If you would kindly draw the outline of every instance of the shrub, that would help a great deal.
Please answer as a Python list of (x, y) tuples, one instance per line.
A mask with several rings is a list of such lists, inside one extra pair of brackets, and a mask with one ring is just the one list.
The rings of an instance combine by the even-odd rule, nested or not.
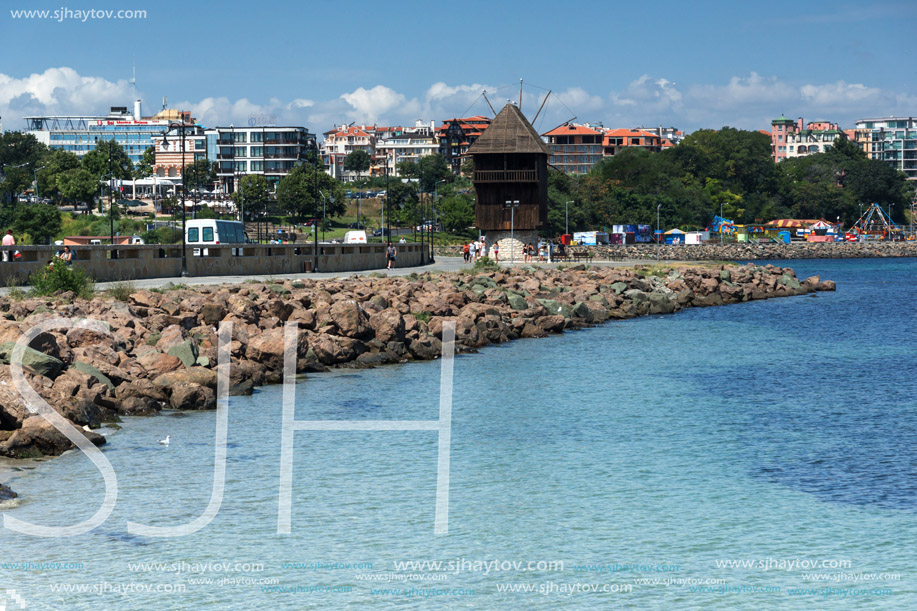
[(430, 321), (431, 317), (430, 312), (426, 311), (420, 311), (418, 312), (414, 312), (413, 315), (417, 321), (426, 323)]
[(61, 291), (71, 291), (79, 297), (86, 299), (91, 299), (95, 292), (95, 281), (83, 270), (77, 267), (68, 266), (60, 262), (55, 265), (50, 265), (30, 277), (31, 291), (34, 295), (49, 296)]
[(499, 264), (493, 260), (485, 256), (478, 259), (474, 264), (474, 270), (495, 270), (500, 268)]
[(131, 282), (118, 282), (108, 289), (107, 293), (116, 300), (125, 302), (129, 300), (130, 295), (136, 291), (135, 285)]

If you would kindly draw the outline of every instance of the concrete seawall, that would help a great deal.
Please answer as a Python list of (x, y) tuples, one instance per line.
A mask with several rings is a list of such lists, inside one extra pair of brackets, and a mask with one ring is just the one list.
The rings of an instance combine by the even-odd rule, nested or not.
[[(313, 245), (295, 244), (250, 244), (242, 247), (225, 245), (209, 246), (204, 256), (194, 256), (195, 248), (186, 246), (186, 263), (188, 276), (275, 275), (309, 272), (315, 267), (323, 272), (355, 271), (381, 269), (386, 266), (384, 244), (353, 245), (320, 244), (316, 258)], [(99, 282), (151, 278), (181, 277), (181, 245), (95, 246), (73, 247), (73, 265), (85, 270)], [(56, 246), (15, 246), (22, 254), (22, 258), (14, 262), (0, 262), (0, 282), (27, 284), (29, 275), (43, 268), (60, 248)], [(397, 265), (401, 267), (421, 265), (421, 244), (398, 244)]]

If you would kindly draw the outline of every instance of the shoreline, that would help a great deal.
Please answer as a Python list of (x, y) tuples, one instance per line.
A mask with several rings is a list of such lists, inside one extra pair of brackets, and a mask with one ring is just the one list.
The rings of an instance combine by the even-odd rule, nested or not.
[[(27, 379), (41, 396), (75, 426), (97, 446), (106, 442), (94, 429), (125, 416), (155, 415), (163, 409), (206, 410), (215, 408), (217, 346), (216, 327), (220, 321), (232, 321), (230, 395), (251, 394), (255, 387), (282, 382), (285, 321), (296, 321), (301, 329), (297, 349), (297, 373), (323, 371), (333, 368), (369, 368), (391, 363), (440, 358), (443, 320), (456, 320), (456, 351), (472, 352), (486, 345), (594, 326), (610, 320), (673, 313), (687, 307), (702, 307), (835, 290), (834, 283), (813, 277), (800, 282), (791, 268), (748, 265), (664, 264), (629, 268), (579, 265), (563, 268), (531, 267), (413, 273), (407, 276), (370, 275), (135, 291), (124, 301), (100, 297), (85, 302), (65, 293), (54, 299), (0, 300), (0, 359), (3, 343), (13, 341), (38, 322), (55, 317), (98, 319), (110, 324), (111, 336), (82, 329), (49, 330), (35, 337), (24, 359)], [(74, 447), (41, 417), (30, 414), (19, 404), (11, 382), (9, 364), (0, 366), (0, 457), (11, 458), (56, 456)], [(4, 459), (0, 459), (0, 476), (4, 474)]]
[[(659, 261), (734, 261), (867, 258), (898, 258), (917, 257), (917, 241), (904, 242), (829, 242), (825, 243), (809, 242), (792, 242), (788, 244), (729, 243), (721, 245), (713, 242), (696, 245), (659, 245)], [(568, 246), (567, 253), (580, 252), (591, 253), (595, 261), (620, 261), (625, 260), (644, 261), (657, 260), (656, 244), (626, 244), (628, 245)], [(461, 256), (461, 246), (436, 248), (437, 253), (446, 256)]]

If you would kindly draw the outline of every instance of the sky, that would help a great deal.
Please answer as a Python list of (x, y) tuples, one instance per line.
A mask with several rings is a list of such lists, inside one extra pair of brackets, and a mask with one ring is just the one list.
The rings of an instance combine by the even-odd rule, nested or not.
[[(135, 96), (143, 101), (144, 115), (160, 110), (165, 95), (169, 107), (189, 110), (203, 125), (245, 125), (257, 118), (279, 125), (303, 125), (320, 134), (342, 124), (406, 125), (480, 114), (491, 115), (482, 90), (497, 110), (510, 99), (519, 100), (519, 79), (523, 80), (522, 110), (532, 120), (549, 89), (551, 93), (534, 126), (543, 133), (568, 120), (611, 127), (672, 126), (689, 132), (704, 128), (770, 129), (771, 120), (781, 115), (836, 122), (849, 129), (857, 119), (917, 113), (917, 1), (692, 1), (466, 0), (458, 2), (391, 0), (222, 1), (120, 0), (3, 0), (0, 15), (0, 122), (6, 130), (25, 129), (24, 116), (46, 114), (106, 114), (110, 106), (132, 106)], [(139, 11), (139, 17), (116, 19), (99, 11)], [(49, 18), (27, 17), (18, 11), (51, 10)], [(136, 85), (129, 83), (135, 67)]]

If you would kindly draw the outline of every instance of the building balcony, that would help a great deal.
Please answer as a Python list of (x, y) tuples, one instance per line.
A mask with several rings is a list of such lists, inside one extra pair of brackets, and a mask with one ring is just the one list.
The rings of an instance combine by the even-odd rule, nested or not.
[(235, 143), (232, 139), (220, 139), (216, 140), (216, 145), (228, 146), (232, 146), (237, 143)]
[(217, 157), (218, 160), (230, 160), (234, 159), (234, 155), (232, 154), (218, 154)]
[(475, 170), (473, 174), (473, 181), (477, 183), (519, 182), (537, 182), (538, 178), (536, 170)]

